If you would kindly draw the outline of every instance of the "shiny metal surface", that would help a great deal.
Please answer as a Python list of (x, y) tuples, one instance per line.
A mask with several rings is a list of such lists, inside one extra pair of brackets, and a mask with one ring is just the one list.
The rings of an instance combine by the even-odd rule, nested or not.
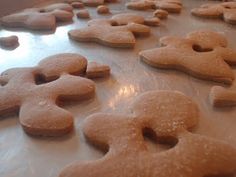
[[(13, 67), (19, 67), (32, 66), (45, 57), (55, 54), (65, 52), (76, 52), (88, 58), (86, 59), (96, 61), (110, 65), (112, 70), (112, 76), (108, 79), (96, 80), (96, 97), (88, 101), (66, 105), (66, 108), (73, 113), (75, 120), (75, 128), (74, 132), (67, 136), (60, 138), (42, 138), (32, 137), (25, 134), (19, 124), (17, 116), (13, 116), (0, 118), (0, 177), (55, 177), (65, 165), (77, 160), (81, 161), (84, 160), (96, 159), (102, 157), (103, 153), (87, 143), (81, 131), (82, 124), (86, 117), (93, 113), (100, 112), (123, 113), (128, 113), (130, 104), (135, 96), (143, 92), (156, 89), (173, 90), (178, 90), (184, 93), (193, 99), (199, 106), (201, 113), (199, 125), (194, 132), (226, 141), (236, 147), (236, 108), (213, 109), (208, 100), (208, 96), (210, 88), (218, 83), (199, 80), (181, 72), (169, 70), (161, 70), (150, 67), (140, 61), (138, 57), (138, 52), (142, 50), (158, 46), (158, 39), (163, 36), (168, 35), (178, 35), (182, 36), (189, 32), (198, 29), (211, 29), (225, 33), (228, 38), (230, 46), (236, 49), (236, 26), (229, 25), (220, 20), (207, 20), (198, 18), (191, 16), (189, 12), (191, 8), (196, 7), (205, 2), (204, 0), (183, 0), (184, 8), (180, 15), (170, 15), (168, 20), (163, 20), (161, 27), (153, 27), (151, 37), (138, 38), (134, 49), (115, 49), (106, 47), (92, 43), (77, 43), (69, 40), (67, 36), (67, 31), (71, 29), (78, 28), (86, 25), (87, 20), (78, 20), (74, 16), (74, 23), (59, 26), (54, 33), (37, 32), (33, 32), (25, 30), (8, 30), (0, 29), (0, 36), (15, 34), (19, 37), (20, 46), (16, 49), (12, 51), (0, 49), (0, 71)], [(145, 16), (152, 16), (152, 11), (143, 12), (128, 10), (124, 7), (124, 2), (119, 3), (109, 4), (112, 13), (114, 14), (126, 11), (139, 13)], [(88, 8), (91, 14), (92, 18), (104, 18), (110, 16), (98, 15), (95, 8)], [(153, 147), (160, 150), (160, 147)]]

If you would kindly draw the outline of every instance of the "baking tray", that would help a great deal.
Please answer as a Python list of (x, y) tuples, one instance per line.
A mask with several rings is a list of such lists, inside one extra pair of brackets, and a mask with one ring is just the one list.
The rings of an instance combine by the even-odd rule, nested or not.
[[(120, 113), (130, 113), (129, 107), (134, 98), (141, 93), (152, 90), (177, 90), (182, 92), (193, 99), (199, 106), (201, 112), (199, 124), (194, 133), (206, 135), (217, 139), (224, 140), (236, 147), (236, 108), (228, 108), (214, 109), (210, 104), (208, 98), (210, 88), (217, 83), (197, 79), (179, 71), (167, 70), (162, 70), (151, 67), (140, 61), (138, 55), (139, 51), (151, 48), (158, 46), (158, 39), (163, 36), (168, 35), (176, 35), (183, 36), (187, 33), (199, 29), (211, 29), (224, 33), (227, 37), (229, 42), (229, 46), (236, 49), (236, 26), (229, 25), (220, 20), (213, 20), (197, 18), (190, 15), (190, 11), (193, 7), (197, 7), (204, 3), (209, 2), (201, 0), (183, 0), (184, 7), (181, 14), (170, 15), (167, 20), (163, 20), (161, 26), (151, 28), (151, 37), (146, 37), (138, 38), (134, 49), (116, 49), (103, 46), (93, 43), (79, 43), (69, 40), (67, 34), (68, 30), (86, 26), (87, 20), (79, 20), (74, 17), (74, 23), (60, 25), (55, 32), (34, 32), (20, 29), (16, 30), (10, 30), (0, 29), (0, 36), (15, 34), (19, 37), (20, 45), (17, 49), (11, 51), (0, 49), (0, 71), (14, 67), (26, 67), (36, 65), (38, 61), (50, 55), (67, 52), (71, 52), (78, 53), (86, 57), (90, 61), (97, 61), (111, 66), (112, 74), (110, 78), (95, 80), (96, 84), (96, 97), (87, 101), (67, 104), (65, 108), (73, 114), (75, 119), (75, 129), (73, 133), (60, 138), (31, 137), (24, 133), (19, 123), (17, 116), (0, 117), (0, 177), (55, 177), (65, 165), (75, 161), (80, 161), (97, 159), (103, 156), (103, 153), (87, 143), (81, 130), (82, 124), (86, 117), (97, 112)], [(148, 16), (152, 16), (152, 11), (135, 11), (126, 9), (124, 5), (126, 1), (120, 1), (122, 2), (109, 4), (112, 14), (124, 12), (133, 12)], [(95, 8), (88, 8), (92, 18), (107, 18), (112, 15), (98, 15)], [(156, 145), (150, 144), (154, 150), (159, 151), (164, 149)], [(235, 82), (232, 87), (236, 87)]]

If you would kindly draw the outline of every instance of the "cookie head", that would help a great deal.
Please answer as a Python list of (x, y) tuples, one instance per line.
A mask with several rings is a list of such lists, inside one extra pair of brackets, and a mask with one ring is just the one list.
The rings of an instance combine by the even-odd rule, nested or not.
[[(176, 91), (175, 92), (167, 91), (150, 91), (152, 92), (145, 93), (140, 96), (134, 101), (133, 106), (133, 112), (135, 116), (142, 117), (151, 117), (152, 123), (150, 123), (151, 126), (158, 127), (158, 134), (162, 135), (163, 134), (167, 135), (168, 134), (175, 134), (179, 131), (194, 128), (197, 123), (199, 114), (197, 105), (190, 99), (181, 93)], [(159, 121), (155, 120), (158, 119)]]
[(206, 50), (212, 50), (216, 47), (227, 47), (227, 42), (226, 37), (222, 34), (217, 32), (206, 30), (198, 30), (200, 31), (195, 31), (187, 35), (187, 39), (193, 40), (194, 41), (194, 45), (199, 48), (199, 49), (196, 50), (208, 51)]
[(39, 62), (39, 68), (41, 68), (41, 72), (43, 76), (44, 76), (46, 80), (51, 80), (57, 78), (64, 73), (68, 73), (74, 75), (79, 75), (85, 72), (87, 65), (87, 60), (82, 56), (78, 54), (71, 54), (67, 53), (65, 54), (61, 54), (55, 55), (48, 57), (43, 60)]

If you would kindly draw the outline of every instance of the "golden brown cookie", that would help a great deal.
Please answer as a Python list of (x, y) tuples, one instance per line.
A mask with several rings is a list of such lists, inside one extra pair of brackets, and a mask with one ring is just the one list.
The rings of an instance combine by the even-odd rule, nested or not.
[(107, 65), (100, 64), (96, 62), (89, 62), (87, 68), (86, 72), (86, 76), (89, 78), (101, 78), (106, 77), (110, 75), (110, 67)]
[(138, 1), (133, 1), (126, 3), (126, 7), (130, 9), (139, 10), (157, 9), (162, 9), (168, 11), (170, 13), (180, 13), (182, 8), (182, 4), (180, 0), (136, 0)]
[(200, 6), (202, 7), (196, 8), (191, 10), (191, 13), (196, 16), (208, 18), (218, 18), (222, 19), (226, 22), (232, 24), (236, 24), (236, 2), (222, 2), (224, 3), (214, 4), (207, 4)]
[(90, 15), (88, 10), (86, 9), (81, 9), (83, 10), (79, 10), (76, 15), (78, 18), (86, 18), (84, 19), (90, 18)]
[(211, 89), (209, 97), (211, 104), (216, 107), (232, 106), (236, 106), (236, 91), (232, 89), (227, 89), (223, 87), (219, 86), (213, 86)]
[(146, 18), (144, 22), (145, 25), (152, 26), (159, 26), (160, 24), (160, 19), (157, 17), (148, 17), (150, 18)]
[(73, 14), (72, 10), (74, 9), (69, 4), (61, 3), (56, 3), (58, 4), (54, 4), (40, 8), (36, 8), (26, 9), (18, 13), (13, 14), (5, 16), (0, 19), (2, 26), (15, 28), (16, 27), (20, 27), (35, 30), (54, 30), (56, 27), (56, 22), (65, 21), (72, 21)]
[(15, 47), (19, 46), (18, 37), (14, 35), (10, 36), (4, 37), (0, 37), (0, 47), (7, 48), (17, 48)]
[[(132, 107), (134, 114), (128, 115), (121, 115), (98, 113), (91, 116), (86, 119), (83, 126), (83, 131), (87, 139), (93, 144), (101, 148), (107, 152), (104, 157), (97, 160), (93, 160), (84, 162), (75, 162), (68, 166), (60, 173), (59, 177), (96, 177), (100, 176), (113, 177), (170, 177), (174, 176), (179, 177), (190, 177), (219, 176), (225, 174), (232, 174), (236, 172), (236, 148), (225, 142), (197, 134), (191, 132), (191, 129), (197, 125), (199, 115), (197, 105), (190, 99), (181, 93), (169, 91), (151, 91), (137, 97)], [(148, 134), (159, 143), (168, 144), (170, 148), (161, 152), (150, 152), (144, 139), (144, 134)]]
[(116, 26), (117, 24), (114, 20), (108, 19), (96, 19), (88, 22), (88, 27), (82, 28), (83, 29), (69, 30), (68, 34), (70, 38), (76, 41), (83, 42), (94, 42), (111, 47), (120, 47), (125, 48), (134, 47), (135, 43), (135, 36), (140, 35), (145, 36), (150, 34), (150, 28), (144, 25), (134, 23), (130, 23), (126, 25), (120, 26)]
[(157, 17), (161, 19), (164, 19), (168, 17), (168, 12), (166, 10), (158, 9), (154, 11), (153, 14), (154, 17)]
[(73, 8), (78, 8), (76, 9), (84, 8), (84, 4), (80, 2), (72, 2), (71, 5)]
[(160, 41), (163, 47), (156, 48), (143, 51), (140, 52), (140, 56), (141, 60), (150, 65), (157, 68), (170, 69), (175, 69), (180, 70), (198, 78), (208, 80), (230, 84), (234, 81), (234, 73), (228, 64), (236, 64), (236, 51), (228, 47), (226, 37), (218, 32), (200, 30), (188, 34), (186, 38), (171, 36), (161, 38)]
[(73, 117), (71, 113), (58, 106), (58, 102), (75, 101), (91, 98), (94, 94), (95, 90), (95, 85), (93, 81), (79, 76), (78, 75), (85, 73), (87, 65), (87, 60), (83, 56), (76, 54), (58, 54), (44, 59), (39, 62), (38, 66), (29, 68), (15, 68), (7, 70), (1, 74), (0, 79), (1, 86), (0, 91), (0, 115), (15, 112), (19, 110), (19, 121), (26, 133), (33, 135), (52, 136), (61, 136), (71, 131), (73, 127)]
[(101, 5), (97, 7), (97, 13), (102, 14), (106, 14), (110, 13), (110, 12), (109, 8), (105, 5)]

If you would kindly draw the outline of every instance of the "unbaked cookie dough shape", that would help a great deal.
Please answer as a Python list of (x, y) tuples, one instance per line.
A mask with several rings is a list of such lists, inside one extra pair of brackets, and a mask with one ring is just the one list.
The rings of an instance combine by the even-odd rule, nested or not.
[(231, 89), (225, 88), (221, 86), (213, 86), (210, 91), (209, 97), (210, 101), (211, 104), (216, 107), (221, 107), (232, 106), (236, 106), (236, 93), (235, 89)]
[(88, 26), (84, 28), (79, 29), (71, 30), (68, 32), (69, 38), (79, 42), (94, 42), (107, 46), (112, 47), (129, 48), (134, 47), (135, 43), (135, 36), (146, 36), (150, 34), (150, 28), (147, 26), (141, 24), (133, 23), (129, 23), (125, 25), (119, 26), (118, 25), (116, 21), (111, 19), (95, 19), (88, 22)]
[[(93, 160), (84, 162), (75, 162), (68, 166), (60, 173), (59, 177), (96, 177), (100, 176), (113, 177), (165, 177), (169, 176), (184, 177), (189, 177), (218, 176), (224, 174), (232, 174), (236, 172), (236, 148), (225, 142), (201, 135), (190, 132), (198, 123), (199, 113), (197, 105), (191, 99), (179, 92), (171, 91), (152, 91), (143, 94), (137, 97), (132, 107), (134, 115), (122, 115), (99, 113), (92, 115), (85, 119), (83, 126), (83, 131), (87, 139), (94, 145), (101, 148), (107, 152), (104, 157), (97, 160)], [(160, 141), (171, 145), (170, 149), (159, 152), (150, 152), (144, 139), (143, 132), (151, 132), (154, 138)]]
[(130, 9), (137, 10), (141, 10), (156, 9), (160, 9), (168, 11), (170, 13), (180, 13), (182, 8), (182, 4), (181, 0), (136, 0), (126, 3), (126, 7)]
[(54, 4), (40, 8), (34, 8), (26, 9), (20, 12), (2, 17), (0, 20), (2, 26), (14, 28), (19, 28), (17, 27), (24, 28), (34, 30), (54, 30), (56, 27), (56, 23), (59, 22), (65, 22), (72, 21), (73, 15), (73, 8), (71, 5), (64, 3), (56, 3), (58, 4)]
[(191, 10), (192, 15), (193, 15), (206, 18), (215, 18), (222, 19), (227, 23), (232, 24), (236, 24), (236, 2), (222, 2), (224, 3), (212, 4), (207, 4), (203, 5), (198, 8), (195, 8)]
[(233, 72), (229, 65), (230, 64), (236, 64), (236, 51), (232, 49), (227, 46), (227, 40), (225, 36), (217, 32), (204, 30), (200, 30), (188, 34), (185, 38), (181, 37), (172, 36), (162, 37), (159, 42), (164, 46), (156, 48), (146, 50), (139, 52), (140, 59), (149, 65), (157, 68), (166, 69), (173, 69), (180, 70), (198, 78), (208, 80), (225, 83), (226, 84), (231, 84), (235, 77)]
[(78, 54), (71, 54), (67, 53), (65, 54), (60, 54), (48, 57), (39, 62), (37, 67), (23, 68), (15, 68), (7, 70), (0, 75), (0, 115), (3, 115), (15, 112), (19, 110), (19, 121), (25, 132), (32, 135), (51, 136), (60, 136), (70, 132), (73, 128), (73, 117), (71, 113), (58, 106), (58, 103), (69, 101), (75, 101), (88, 99), (94, 96), (95, 90), (95, 85), (93, 81), (89, 79), (78, 76), (85, 73), (87, 65), (87, 59)]

